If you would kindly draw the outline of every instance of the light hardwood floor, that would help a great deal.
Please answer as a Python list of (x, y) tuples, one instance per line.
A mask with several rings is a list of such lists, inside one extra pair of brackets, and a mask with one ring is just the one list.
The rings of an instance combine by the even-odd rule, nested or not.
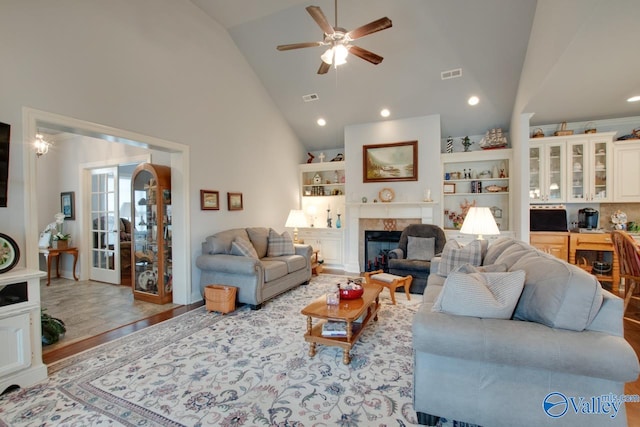
[(51, 280), (50, 286), (46, 286), (46, 279), (41, 280), (40, 284), (42, 307), (49, 315), (61, 319), (65, 324), (68, 330), (59, 342), (43, 347), (43, 355), (60, 348), (135, 322), (172, 309), (179, 306), (175, 304), (169, 304), (161, 305), (135, 300), (130, 287), (91, 281), (76, 281), (60, 278)]

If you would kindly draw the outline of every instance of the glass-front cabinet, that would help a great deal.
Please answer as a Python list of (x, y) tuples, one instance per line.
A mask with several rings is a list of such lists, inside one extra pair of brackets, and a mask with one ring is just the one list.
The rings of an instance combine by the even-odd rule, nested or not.
[(586, 138), (569, 141), (568, 148), (570, 155), (568, 168), (569, 172), (569, 190), (568, 202), (589, 202), (593, 201), (604, 202), (609, 201), (612, 197), (610, 185), (611, 180), (606, 179), (608, 175), (613, 176), (610, 172), (612, 159), (610, 139), (602, 138), (595, 139)]
[(132, 283), (134, 298), (145, 301), (160, 304), (172, 302), (172, 234), (171, 225), (172, 221), (171, 202), (171, 167), (144, 163), (135, 168), (132, 176), (133, 214), (133, 223), (135, 227), (133, 238), (132, 262), (135, 267), (132, 271)]
[(565, 167), (565, 144), (557, 142), (533, 142), (536, 140), (531, 140), (529, 151), (530, 179), (529, 188), (529, 198), (531, 203), (557, 203), (565, 201), (564, 183)]

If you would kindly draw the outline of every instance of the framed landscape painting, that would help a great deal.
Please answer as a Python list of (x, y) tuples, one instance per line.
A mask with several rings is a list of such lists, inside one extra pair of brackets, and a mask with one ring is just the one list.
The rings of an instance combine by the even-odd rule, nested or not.
[(61, 211), (64, 215), (64, 220), (75, 220), (75, 203), (74, 192), (61, 192)]
[(228, 204), (228, 210), (232, 211), (233, 210), (242, 210), (243, 208), (243, 200), (242, 193), (238, 193), (230, 192), (228, 194), (227, 192)]
[(396, 143), (367, 145), (363, 146), (363, 182), (415, 181), (418, 181), (418, 162), (417, 141), (410, 141)]
[(219, 196), (219, 192), (210, 190), (200, 190), (201, 210), (220, 210)]

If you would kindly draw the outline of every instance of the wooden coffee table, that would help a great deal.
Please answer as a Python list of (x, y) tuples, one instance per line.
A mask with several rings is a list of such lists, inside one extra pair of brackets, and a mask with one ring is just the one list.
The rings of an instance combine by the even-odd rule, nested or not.
[[(379, 295), (383, 288), (374, 284), (363, 284), (364, 292), (363, 297), (352, 300), (341, 300), (338, 306), (329, 306), (326, 302), (326, 295), (319, 297), (303, 309), (301, 313), (307, 316), (307, 330), (304, 336), (305, 341), (309, 342), (309, 356), (314, 357), (316, 353), (316, 344), (343, 347), (343, 364), (349, 364), (351, 360), (349, 353), (355, 342), (371, 319), (377, 321), (377, 313), (380, 306)], [(328, 320), (344, 321), (347, 325), (347, 337), (331, 337), (322, 335), (322, 325)], [(355, 321), (365, 314), (361, 323)], [(314, 318), (319, 320), (314, 326), (313, 322)]]

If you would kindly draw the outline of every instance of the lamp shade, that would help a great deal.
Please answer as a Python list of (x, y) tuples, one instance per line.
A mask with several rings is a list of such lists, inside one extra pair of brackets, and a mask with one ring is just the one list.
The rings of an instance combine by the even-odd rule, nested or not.
[(496, 235), (500, 234), (500, 230), (499, 230), (492, 213), (488, 207), (471, 207), (466, 216), (461, 229), (460, 232), (464, 234), (478, 234), (478, 239), (482, 239), (482, 235)]
[(290, 210), (285, 226), (286, 227), (296, 228), (301, 227), (308, 227), (308, 224), (306, 216), (303, 210)]

